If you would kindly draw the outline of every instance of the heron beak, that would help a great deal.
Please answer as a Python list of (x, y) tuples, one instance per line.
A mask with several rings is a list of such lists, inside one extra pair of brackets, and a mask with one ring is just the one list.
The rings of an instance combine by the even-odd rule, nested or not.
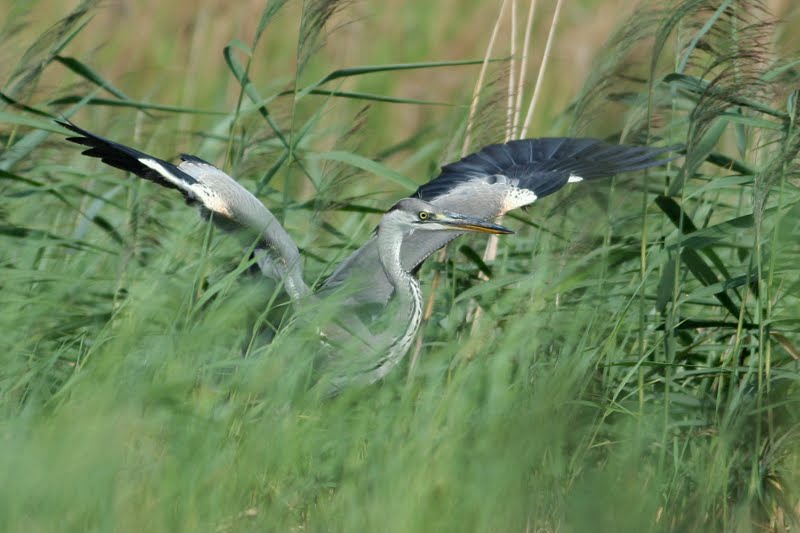
[(461, 215), (454, 213), (449, 213), (442, 216), (435, 221), (440, 224), (452, 227), (453, 230), (458, 230), (480, 232), (494, 234), (513, 234), (514, 231), (506, 227), (488, 222), (478, 218)]

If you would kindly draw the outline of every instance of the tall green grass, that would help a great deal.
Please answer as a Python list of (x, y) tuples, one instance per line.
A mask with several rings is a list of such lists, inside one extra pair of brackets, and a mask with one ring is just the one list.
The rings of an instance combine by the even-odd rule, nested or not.
[[(0, 516), (3, 531), (261, 531), (265, 530), (496, 531), (791, 531), (799, 528), (800, 191), (798, 187), (797, 57), (790, 31), (798, 13), (777, 24), (758, 2), (739, 0), (652, 3), (635, 12), (602, 47), (571, 104), (556, 112), (558, 87), (574, 83), (562, 60), (549, 67), (534, 123), (536, 134), (591, 134), (634, 142), (683, 143), (686, 157), (648, 174), (580, 184), (506, 219), (519, 233), (501, 241), (496, 260), (482, 263), (483, 240), (463, 238), (450, 246), (443, 261), (429, 261), (419, 274), (434, 306), (416, 366), (402, 365), (379, 384), (324, 401), (309, 384), (310, 363), (318, 349), (315, 332), (296, 322), (279, 286), (253, 275), (238, 242), (200, 222), (174, 195), (86, 159), (63, 140), (52, 116), (69, 116), (83, 126), (164, 158), (181, 149), (222, 164), (282, 219), (303, 250), (308, 282), (318, 280), (370, 234), (381, 209), (435, 172), (438, 164), (458, 157), (467, 128), (470, 99), (490, 27), (481, 4), (421, 3), (419, 11), (394, 10), (394, 26), (374, 14), (375, 34), (358, 24), (359, 8), (322, 0), (299, 3), (269, 1), (209, 59), (197, 40), (214, 28), (208, 6), (198, 9), (185, 39), (172, 43), (168, 19), (151, 21), (160, 31), (139, 47), (169, 54), (188, 46), (186, 69), (113, 82), (118, 63), (103, 63), (96, 20), (113, 15), (87, 0), (45, 32), (32, 31), (24, 12), (3, 27), (4, 56), (16, 59), (3, 87), (0, 228)], [(504, 139), (509, 63), (492, 61), (471, 126), (472, 148)], [(462, 35), (441, 19), (446, 8), (479, 27), (484, 40), (459, 57), (437, 55), (437, 39)], [(370, 62), (338, 64), (331, 50), (345, 45), (376, 49)], [(567, 1), (557, 31), (569, 34), (576, 4)], [(543, 44), (550, 11), (543, 10), (535, 25)], [(569, 57), (571, 49), (556, 41), (554, 57)], [(424, 91), (410, 90), (407, 79), (425, 80)], [(508, 44), (497, 45), (490, 56), (504, 59)], [(334, 304), (318, 311), (322, 320), (337, 313)]]

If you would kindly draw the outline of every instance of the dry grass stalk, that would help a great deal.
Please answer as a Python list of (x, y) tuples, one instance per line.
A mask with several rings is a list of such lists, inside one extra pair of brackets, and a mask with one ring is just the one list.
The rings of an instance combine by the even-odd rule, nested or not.
[(554, 13), (545, 47), (533, 94), (526, 116), (521, 133), (522, 138), (526, 137), (536, 106), (539, 97), (541, 92), (541, 87), (548, 62), (557, 24), (560, 14), (562, 4), (562, 0), (557, 0), (556, 7)]

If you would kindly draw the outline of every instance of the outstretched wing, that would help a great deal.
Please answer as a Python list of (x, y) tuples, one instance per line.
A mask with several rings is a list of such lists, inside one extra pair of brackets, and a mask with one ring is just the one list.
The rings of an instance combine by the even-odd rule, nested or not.
[(219, 169), (197, 157), (182, 154), (183, 163), (178, 166), (87, 131), (68, 121), (58, 121), (60, 125), (78, 134), (80, 136), (68, 137), (68, 141), (88, 147), (82, 155), (98, 158), (110, 166), (130, 172), (144, 179), (181, 192), (189, 204), (198, 204), (204, 217), (213, 214), (216, 221), (225, 228), (246, 223), (247, 212), (262, 204), (229, 176)]
[[(520, 140), (489, 146), (456, 162), (444, 166), (440, 175), (420, 187), (413, 195), (448, 210), (489, 220), (517, 208), (533, 203), (539, 198), (554, 193), (569, 183), (608, 177), (617, 174), (661, 165), (674, 158), (661, 157), (674, 149), (611, 144), (595, 139), (561, 138), (541, 138)], [(391, 296), (392, 288), (380, 267), (376, 242), (374, 237), (344, 261), (326, 281), (322, 288), (323, 293), (356, 280), (358, 284), (349, 290), (358, 290), (352, 297), (354, 303), (382, 307)], [(411, 271), (417, 268), (426, 258), (463, 232), (414, 232), (404, 240), (401, 253), (404, 267)]]
[(660, 157), (672, 149), (610, 144), (596, 139), (562, 138), (541, 138), (514, 141), (489, 146), (454, 163), (444, 166), (440, 175), (417, 189), (415, 196), (460, 213), (472, 212), (474, 216), (490, 219), (516, 208), (528, 205), (537, 199), (556, 192), (569, 183), (608, 177), (621, 173), (661, 165), (667, 161)]
[(79, 135), (66, 138), (71, 142), (88, 147), (82, 154), (97, 158), (109, 165), (132, 173), (142, 178), (181, 192), (188, 203), (198, 205), (203, 216), (211, 219), (223, 229), (240, 233), (251, 243), (258, 238), (257, 250), (263, 250), (266, 254), (260, 254), (259, 265), (264, 273), (271, 276), (286, 277), (286, 289), (294, 297), (299, 297), (309, 292), (302, 278), (299, 252), (294, 242), (277, 220), (259, 200), (226, 173), (209, 163), (195, 156), (181, 155), (183, 162), (178, 166), (94, 134), (68, 121), (59, 121), (58, 124)]
[(198, 181), (193, 177), (170, 163), (101, 137), (79, 127), (70, 121), (55, 121), (60, 125), (79, 135), (65, 139), (71, 142), (88, 147), (82, 154), (91, 157), (99, 158), (103, 162), (113, 167), (133, 173), (142, 178), (159, 184), (165, 187), (179, 190), (190, 203), (197, 201), (196, 192), (192, 189), (198, 185)]

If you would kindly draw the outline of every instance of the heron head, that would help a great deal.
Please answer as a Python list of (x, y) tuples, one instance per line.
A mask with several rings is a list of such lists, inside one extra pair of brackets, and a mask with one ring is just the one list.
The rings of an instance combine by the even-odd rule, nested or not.
[(406, 198), (396, 203), (384, 216), (381, 225), (388, 224), (398, 225), (407, 231), (417, 230), (422, 231), (466, 231), (496, 234), (508, 234), (515, 233), (510, 229), (484, 220), (479, 218), (448, 211), (428, 202), (414, 198)]

